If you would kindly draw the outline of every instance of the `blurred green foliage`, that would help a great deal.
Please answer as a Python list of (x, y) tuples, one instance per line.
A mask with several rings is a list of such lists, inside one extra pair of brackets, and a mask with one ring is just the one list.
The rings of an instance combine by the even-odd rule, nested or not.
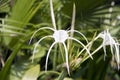
[[(78, 53), (82, 50), (82, 47), (75, 43), (74, 42), (72, 46), (70, 46), (70, 50), (67, 52), (71, 53), (69, 56), (69, 62), (71, 63), (71, 67), (70, 69), (71, 73), (69, 76), (67, 73), (64, 61), (63, 55), (65, 55), (64, 52), (64, 48), (59, 45), (55, 45), (54, 49), (52, 49), (48, 65), (48, 70), (46, 73), (45, 68), (45, 62), (46, 54), (50, 46), (51, 43), (52, 45), (53, 40), (49, 38), (41, 42), (41, 43), (37, 48), (37, 52), (35, 55), (34, 61), (32, 64), (32, 55), (34, 46), (37, 41), (44, 36), (45, 36), (52, 33), (51, 31), (45, 30), (40, 31), (36, 34), (34, 39), (33, 39), (31, 44), (28, 44), (32, 34), (34, 33), (34, 31), (42, 27), (53, 27), (52, 25), (49, 4), (49, 0), (0, 0), (0, 80), (114, 80), (120, 80), (120, 71), (116, 69), (117, 67), (115, 62), (112, 62), (112, 55), (110, 54), (110, 49), (108, 46), (107, 49), (108, 52), (105, 62), (103, 58), (104, 54), (103, 49), (99, 50), (98, 52), (93, 55), (94, 60), (88, 59), (86, 60), (82, 63), (80, 63), (81, 59), (82, 56), (86, 57), (85, 51), (80, 57), (76, 57)], [(107, 28), (106, 27), (110, 29), (110, 33), (117, 38), (119, 43), (120, 33), (119, 34), (120, 29), (120, 5), (119, 0), (113, 0), (116, 2), (115, 6), (112, 6), (113, 10), (113, 12), (109, 13), (109, 8), (111, 8), (111, 1), (114, 1), (112, 0), (89, 0), (91, 1), (85, 0), (53, 0), (53, 3), (56, 21), (58, 29), (61, 29), (65, 30), (70, 29), (71, 22), (72, 18), (73, 5), (75, 2), (76, 8), (76, 18), (75, 29), (83, 33), (88, 39), (90, 41), (100, 32)], [(95, 50), (101, 42), (101, 40), (98, 40), (91, 49), (91, 52)], [(78, 34), (75, 34), (76, 37), (84, 43), (85, 43), (85, 39), (84, 41)], [(111, 22), (110, 24), (106, 23), (105, 24), (105, 20), (110, 20)], [(109, 17), (105, 17), (110, 14), (113, 16)], [(76, 62), (78, 61), (79, 63)]]

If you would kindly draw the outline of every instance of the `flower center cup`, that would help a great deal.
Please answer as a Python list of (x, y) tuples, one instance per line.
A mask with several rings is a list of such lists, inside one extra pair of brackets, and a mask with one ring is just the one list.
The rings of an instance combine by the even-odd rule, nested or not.
[(65, 42), (66, 39), (68, 39), (68, 35), (67, 31), (63, 30), (56, 30), (53, 35), (53, 37), (55, 40), (55, 42), (61, 42), (61, 43)]

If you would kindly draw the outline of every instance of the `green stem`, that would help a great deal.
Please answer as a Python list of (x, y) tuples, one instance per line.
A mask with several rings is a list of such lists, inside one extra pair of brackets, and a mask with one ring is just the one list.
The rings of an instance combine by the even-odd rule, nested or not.
[[(89, 58), (91, 56), (87, 55), (89, 56), (84, 57), (80, 63), (74, 66), (77, 67)], [(92, 52), (91, 55), (93, 55), (103, 47), (101, 44), (97, 49)]]
[(46, 71), (48, 72), (44, 71), (41, 71), (39, 75), (40, 76), (44, 75), (45, 74), (49, 74), (60, 75), (60, 73), (55, 71)]
[[(103, 47), (101, 44), (94, 52), (93, 51), (91, 55), (93, 55)], [(83, 62), (89, 58), (91, 56), (88, 56), (81, 61), (82, 62)]]
[(64, 68), (63, 70), (59, 76), (57, 80), (62, 80), (67, 76), (67, 72)]
[(56, 68), (56, 63), (57, 51), (57, 46), (56, 44), (55, 48), (53, 60), (53, 70), (57, 69)]
[(62, 45), (60, 43), (59, 45), (60, 51), (62, 58), (63, 61), (65, 61), (64, 53), (62, 49)]

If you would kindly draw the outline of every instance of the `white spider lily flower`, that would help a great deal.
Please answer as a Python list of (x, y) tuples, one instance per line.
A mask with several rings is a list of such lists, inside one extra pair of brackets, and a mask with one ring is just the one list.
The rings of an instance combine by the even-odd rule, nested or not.
[(103, 39), (102, 48), (103, 46), (104, 54), (104, 60), (107, 55), (106, 50), (106, 46), (108, 46), (109, 44), (112, 55), (113, 59), (115, 58), (116, 62), (118, 66), (118, 70), (120, 67), (119, 68), (120, 61), (119, 57), (120, 59), (119, 51), (119, 47), (120, 45), (117, 40), (113, 38), (110, 34), (108, 30), (106, 30), (102, 32), (96, 37), (96, 39), (101, 38)]
[(93, 59), (93, 58), (89, 50), (88, 48), (87, 50), (87, 48), (82, 42), (77, 39), (73, 37), (70, 37), (68, 33), (70, 32), (74, 32), (73, 31), (77, 33), (81, 35), (86, 41), (87, 42), (88, 42), (87, 39), (82, 33), (75, 30), (73, 30), (71, 31), (70, 29), (69, 31), (63, 30), (54, 30), (50, 28), (44, 27), (45, 28), (41, 28), (36, 31), (35, 31), (30, 40), (31, 43), (31, 41), (34, 36), (39, 30), (46, 29), (46, 28), (53, 31), (54, 32), (53, 35), (50, 35), (42, 37), (35, 45), (33, 52), (32, 62), (33, 62), (35, 51), (36, 53), (36, 49), (40, 42), (44, 39), (49, 38), (53, 38), (54, 40), (54, 41), (50, 47), (47, 53), (46, 61), (45, 70), (47, 70), (48, 59), (50, 54), (51, 50), (55, 44), (60, 43), (62, 43), (64, 47), (65, 51), (66, 64), (68, 73), (70, 75), (68, 58), (68, 52), (65, 42), (67, 39), (70, 39), (75, 41), (81, 45), (82, 47), (83, 45), (83, 47), (87, 52), (92, 59)]
[[(74, 15), (72, 19), (72, 26), (71, 24), (72, 28), (73, 29), (66, 31), (68, 30), (57, 30), (56, 25), (54, 14), (53, 9), (52, 0), (50, 0), (50, 6), (51, 14), (52, 24), (54, 28), (46, 27), (39, 28), (39, 29), (34, 32), (31, 38), (29, 43), (31, 43), (31, 41), (36, 33), (41, 30), (47, 29), (53, 31), (53, 35), (50, 35), (42, 37), (35, 45), (33, 52), (32, 62), (33, 62), (35, 51), (36, 53), (36, 49), (40, 42), (44, 39), (49, 38), (53, 38), (54, 40), (54, 41), (50, 47), (47, 53), (45, 67), (46, 72), (47, 70), (48, 59), (51, 51), (51, 50), (54, 46), (55, 44), (59, 43), (63, 44), (63, 46), (65, 50), (66, 65), (67, 71), (70, 76), (69, 64), (68, 59), (69, 61), (68, 56), (68, 51), (66, 46), (65, 41), (69, 39), (75, 41), (81, 45), (86, 51), (92, 59), (93, 59), (93, 58), (89, 50), (82, 42), (77, 39), (73, 37), (73, 32), (77, 33), (85, 39), (88, 44), (88, 41), (86, 37), (80, 32), (76, 30), (74, 30), (73, 26), (74, 28), (75, 16), (75, 9), (74, 11), (75, 8), (73, 8), (73, 15)], [(71, 35), (68, 34), (71, 33)], [(73, 6), (75, 7), (75, 5)]]

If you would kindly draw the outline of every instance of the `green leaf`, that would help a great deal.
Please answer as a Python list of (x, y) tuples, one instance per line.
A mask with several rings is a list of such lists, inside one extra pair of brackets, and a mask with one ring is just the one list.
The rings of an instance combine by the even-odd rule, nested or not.
[(21, 48), (22, 44), (21, 43), (17, 43), (16, 47), (15, 47), (13, 52), (12, 52), (10, 56), (7, 60), (5, 64), (5, 65), (0, 72), (0, 80), (6, 80), (8, 77), (10, 69), (11, 64), (14, 58), (18, 52)]
[[(30, 23), (29, 22), (35, 14), (40, 7), (41, 6), (41, 2), (40, 1), (36, 3), (36, 0), (17, 0), (12, 8), (12, 11), (10, 15), (7, 19), (19, 22), (19, 23), (23, 23), (22, 24), (14, 23), (16, 22), (7, 21), (4, 23), (10, 26), (13, 26), (19, 28), (17, 27), (22, 28), (24, 29), (24, 27), (28, 24), (26, 23)], [(12, 49), (15, 45), (19, 39), (20, 38), (17, 38), (21, 36), (15, 37), (10, 38), (12, 37), (6, 37), (8, 36), (5, 37), (4, 35), (3, 40), (4, 44), (8, 46)], [(8, 30), (10, 29), (4, 28)], [(14, 32), (13, 28), (12, 31), (13, 32)], [(17, 31), (20, 32), (22, 31)]]
[(0, 13), (9, 12), (10, 10), (10, 5), (9, 7), (10, 0), (0, 0)]
[(23, 80), (37, 80), (40, 70), (40, 65), (37, 65), (33, 67), (26, 71), (22, 79)]
[[(37, 46), (36, 51), (36, 53), (34, 55), (34, 60), (38, 60), (39, 61), (46, 53), (46, 48), (42, 46)], [(30, 58), (30, 60), (32, 60), (33, 54), (32, 55)], [(33, 52), (32, 51), (32, 53), (33, 53)]]

